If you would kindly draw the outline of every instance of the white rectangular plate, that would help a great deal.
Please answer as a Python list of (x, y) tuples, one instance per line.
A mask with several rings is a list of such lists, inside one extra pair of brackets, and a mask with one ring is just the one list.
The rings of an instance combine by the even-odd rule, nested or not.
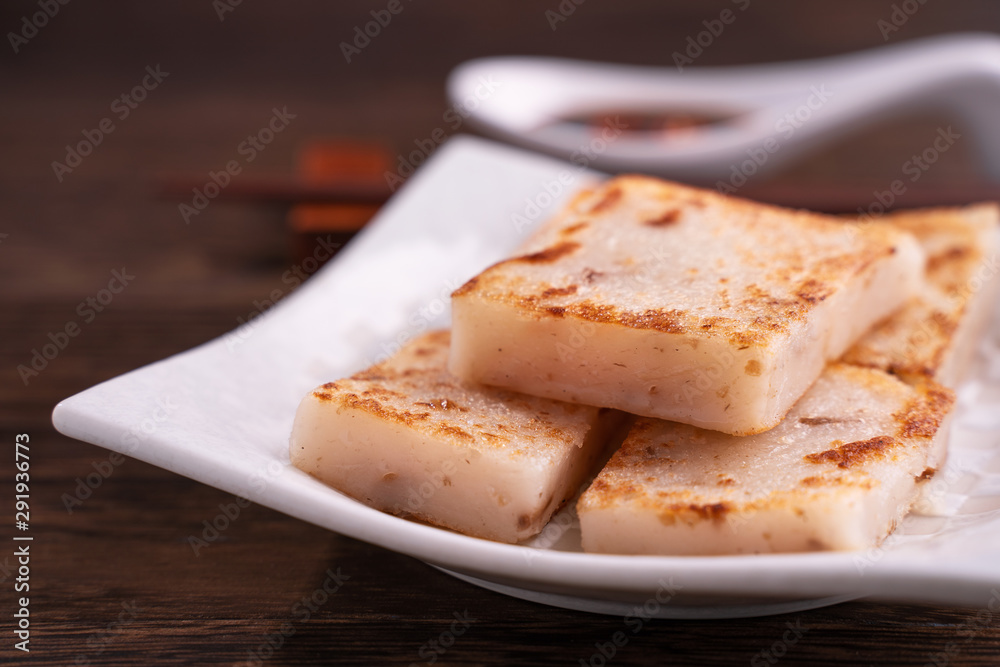
[(393, 352), (395, 345), (428, 328), (447, 325), (449, 293), (478, 271), (509, 253), (575, 190), (602, 176), (579, 167), (478, 139), (458, 137), (445, 144), (337, 258), (276, 307), (229, 334), (194, 349), (95, 386), (58, 404), (52, 417), (57, 429), (66, 435), (132, 456), (337, 532), (421, 559), (474, 583), (523, 598), (597, 612), (682, 617), (745, 616), (801, 609), (864, 596), (901, 601), (986, 606), (1000, 583), (1000, 412), (995, 408), (1000, 392), (1000, 366), (993, 326), (978, 376), (964, 388), (949, 465), (928, 485), (930, 516), (912, 517), (883, 547), (864, 553), (818, 553), (727, 557), (645, 557), (580, 553), (578, 528), (571, 510), (563, 510), (540, 536), (527, 545), (507, 545), (473, 538), (377, 512), (321, 484), (288, 464), (288, 437), (298, 401), (315, 386), (350, 374)]

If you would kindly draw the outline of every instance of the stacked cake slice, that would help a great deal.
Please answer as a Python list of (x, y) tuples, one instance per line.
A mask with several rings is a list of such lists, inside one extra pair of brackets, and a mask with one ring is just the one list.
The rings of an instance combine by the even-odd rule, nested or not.
[(765, 433), (741, 437), (662, 420), (639, 418), (622, 445), (581, 498), (578, 507), (585, 551), (656, 554), (706, 554), (859, 549), (871, 546), (888, 534), (912, 504), (918, 483), (932, 475), (946, 448), (947, 432), (942, 426), (954, 400), (950, 391), (933, 383), (913, 388), (882, 371), (832, 363), (777, 427)]
[(622, 177), (576, 198), (569, 208), (542, 228), (522, 254), (488, 268), (453, 294), (452, 371), (465, 379), (569, 401), (621, 409), (634, 414), (673, 420), (740, 436), (772, 429), (820, 374), (826, 362), (837, 358), (875, 323), (893, 313), (917, 290), (924, 258), (913, 236), (884, 225), (850, 226), (830, 217), (780, 209), (643, 177)]
[[(493, 540), (516, 542), (540, 531), (554, 511), (606, 462), (578, 505), (585, 550), (617, 553), (698, 554), (864, 548), (880, 542), (906, 512), (921, 480), (930, 476), (943, 459), (953, 393), (937, 381), (954, 384), (986, 316), (995, 279), (997, 209), (987, 206), (908, 213), (868, 225), (771, 207), (643, 177), (622, 177), (579, 195), (514, 257), (488, 268), (453, 294), (453, 332), (437, 333), (421, 338), (382, 365), (316, 389), (300, 405), (292, 434), (291, 461), (307, 473), (374, 507)], [(638, 416), (620, 447), (623, 411)]]
[(622, 415), (612, 410), (566, 403), (463, 382), (446, 372), (449, 332), (431, 332), (406, 345), (395, 357), (349, 378), (322, 385), (304, 399), (296, 416), (291, 442), (292, 464), (347, 494), (381, 510), (410, 516), (472, 535), (507, 542), (516, 542), (540, 532), (554, 511), (570, 499), (592, 472)]
[(621, 447), (578, 503), (584, 547), (588, 551), (659, 554), (710, 554), (869, 548), (892, 531), (915, 500), (919, 485), (931, 477), (946, 456), (947, 418), (953, 403), (953, 393), (935, 380), (956, 381), (959, 368), (968, 360), (991, 304), (995, 289), (998, 218), (996, 206), (962, 208), (892, 215), (878, 224), (911, 231), (926, 249), (928, 269), (917, 294), (899, 311), (861, 339), (839, 363), (831, 364), (776, 429), (752, 436), (736, 437), (671, 422), (639, 418)]

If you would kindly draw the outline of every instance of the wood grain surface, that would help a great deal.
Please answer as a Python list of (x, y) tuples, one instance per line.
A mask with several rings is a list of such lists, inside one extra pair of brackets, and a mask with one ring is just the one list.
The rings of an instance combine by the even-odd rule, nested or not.
[[(13, 549), (0, 549), (0, 663), (49, 665), (226, 664), (328, 665), (430, 664), (703, 664), (1000, 665), (1000, 620), (981, 610), (858, 602), (786, 616), (713, 622), (652, 620), (634, 634), (621, 617), (597, 616), (529, 603), (467, 585), (420, 562), (335, 534), (258, 506), (246, 507), (219, 539), (195, 554), (188, 542), (233, 496), (134, 460), (113, 463), (107, 451), (56, 434), (49, 419), (55, 402), (102, 381), (199, 344), (236, 327), (276, 287), (292, 263), (282, 204), (218, 200), (186, 222), (175, 200), (156, 196), (163, 174), (205, 174), (239, 158), (242, 140), (265, 125), (276, 107), (296, 116), (241, 172), (248, 179), (292, 175), (298, 148), (314, 136), (374, 140), (406, 153), (445, 123), (444, 76), (467, 57), (512, 53), (543, 54), (672, 66), (671, 54), (726, 6), (749, 5), (696, 63), (714, 65), (820, 56), (957, 30), (1000, 30), (1000, 15), (994, 2), (929, 0), (884, 39), (878, 22), (892, 17), (893, 2), (794, 3), (789, 0), (729, 3), (586, 0), (552, 30), (545, 13), (560, 2), (410, 3), (348, 64), (338, 46), (387, 2), (234, 3), (219, 17), (222, 0), (169, 3), (68, 3), (14, 51), (8, 36), (0, 63), (0, 430), (4, 452), (0, 457), (0, 543), (14, 534), (14, 435), (31, 435), (31, 653), (15, 651)], [(764, 184), (784, 191), (845, 186), (850, 193), (882, 190), (948, 118), (915, 108), (912, 114), (849, 135)], [(979, 184), (973, 137), (944, 154), (919, 185), (941, 189)], [(115, 126), (78, 166), (58, 180), (51, 165), (107, 116)], [(37, 376), (24, 381), (17, 369), (71, 321), (81, 330)], [(148, 65), (170, 73), (123, 119), (112, 102), (141, 82)], [(0, 29), (19, 34), (40, 3), (16, 0), (0, 7)], [(91, 318), (79, 305), (105, 288), (115, 269), (136, 276)], [(68, 512), (65, 500), (89, 474), (104, 470), (102, 482)], [(614, 636), (622, 630), (628, 641), (607, 658)], [(866, 203), (839, 199), (845, 209)]]

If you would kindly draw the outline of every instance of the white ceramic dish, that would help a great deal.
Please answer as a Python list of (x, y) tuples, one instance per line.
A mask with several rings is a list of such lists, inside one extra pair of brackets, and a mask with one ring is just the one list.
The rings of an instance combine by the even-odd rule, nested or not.
[(699, 618), (746, 616), (792, 611), (865, 596), (891, 600), (984, 606), (1000, 586), (1000, 459), (996, 447), (1000, 418), (994, 409), (1000, 389), (1000, 364), (981, 363), (981, 378), (966, 387), (950, 465), (931, 484), (936, 516), (914, 518), (882, 548), (868, 553), (823, 553), (728, 557), (632, 557), (581, 553), (573, 515), (566, 510), (530, 545), (506, 545), (468, 537), (370, 510), (289, 466), (287, 444), (293, 414), (301, 397), (316, 385), (354, 372), (390, 352), (394, 344), (429, 327), (447, 324), (448, 293), (469, 277), (512, 250), (539, 221), (596, 174), (573, 165), (464, 136), (448, 142), (389, 203), (367, 229), (327, 267), (274, 308), (234, 332), (189, 351), (100, 384), (60, 403), (52, 415), (56, 428), (67, 435), (129, 455), (346, 535), (419, 558), (474, 584), (542, 603), (602, 613)]

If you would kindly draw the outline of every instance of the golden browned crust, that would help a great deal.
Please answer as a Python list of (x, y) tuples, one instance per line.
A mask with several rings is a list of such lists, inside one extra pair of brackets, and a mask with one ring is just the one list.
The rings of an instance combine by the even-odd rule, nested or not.
[(458, 298), (475, 292), (479, 284), (479, 276), (474, 276), (452, 293), (452, 298)]
[(653, 227), (664, 227), (672, 224), (678, 221), (681, 216), (681, 211), (675, 208), (671, 208), (658, 215), (644, 221), (645, 225)]
[(580, 245), (574, 242), (564, 241), (554, 246), (532, 253), (507, 260), (509, 262), (546, 263), (552, 263), (561, 258), (579, 249)]
[(971, 301), (981, 289), (982, 269), (997, 251), (996, 239), (1000, 218), (1000, 209), (994, 204), (978, 204), (966, 207), (926, 209), (899, 212), (882, 218), (876, 225), (897, 228), (913, 234), (924, 248), (927, 258), (924, 289), (899, 312), (882, 323), (845, 354), (844, 361), (869, 368), (878, 368), (911, 380), (938, 379), (948, 360), (962, 321), (968, 318)]
[(842, 423), (856, 421), (856, 418), (841, 417), (817, 416), (819, 417), (800, 417), (798, 420), (799, 423), (812, 426)]
[(549, 288), (543, 291), (540, 298), (546, 298), (554, 296), (570, 295), (575, 293), (579, 288), (575, 285), (568, 285), (570, 286), (556, 288), (556, 287)]
[(577, 232), (584, 230), (589, 226), (589, 222), (585, 221), (582, 221), (577, 223), (569, 225), (569, 226), (561, 230), (561, 234), (565, 236), (571, 236)]
[(859, 466), (876, 458), (881, 458), (901, 443), (891, 436), (878, 436), (866, 440), (837, 445), (833, 448), (819, 453), (809, 454), (803, 458), (812, 463), (834, 463), (841, 468), (849, 468)]
[[(588, 509), (609, 508), (626, 503), (638, 512), (654, 512), (661, 522), (667, 525), (678, 523), (693, 524), (705, 520), (722, 521), (730, 517), (748, 516), (758, 512), (781, 510), (794, 512), (799, 511), (810, 494), (831, 491), (846, 492), (852, 489), (865, 490), (873, 488), (876, 482), (865, 476), (819, 476), (804, 477), (795, 488), (790, 490), (774, 490), (760, 497), (709, 502), (703, 499), (704, 493), (697, 489), (652, 493), (630, 482), (610, 482), (601, 478), (596, 479), (588, 489), (586, 499)], [(724, 489), (731, 489), (735, 483), (722, 485)]]
[(396, 422), (409, 426), (413, 426), (416, 422), (425, 420), (430, 417), (430, 412), (415, 412), (394, 408), (373, 398), (362, 398), (353, 393), (346, 393), (339, 396), (340, 405), (347, 408), (359, 410), (370, 413), (385, 421)]
[[(666, 524), (712, 522), (762, 511), (799, 512), (821, 494), (852, 494), (879, 486), (882, 461), (912, 460), (913, 453), (928, 446), (926, 439), (936, 437), (955, 399), (951, 390), (932, 382), (913, 387), (886, 373), (842, 364), (832, 364), (818, 382), (820, 393), (806, 396), (774, 436), (733, 437), (649, 418), (637, 419), (625, 440), (581, 500), (581, 511), (627, 506), (637, 512), (651, 512)], [(772, 483), (764, 470), (769, 464), (783, 481)]]
[(621, 187), (613, 183), (611, 186), (603, 189), (600, 194), (600, 198), (591, 206), (589, 213), (596, 214), (609, 211), (622, 199), (623, 191)]
[(920, 395), (909, 402), (903, 411), (893, 415), (898, 424), (900, 437), (909, 438), (913, 437), (930, 438), (935, 436), (943, 421), (950, 412), (955, 400), (954, 392), (938, 384), (929, 381), (919, 385), (917, 389)]
[(446, 331), (435, 331), (426, 334), (408, 344), (392, 358), (339, 381), (324, 384), (312, 392), (313, 399), (325, 403), (333, 403), (337, 409), (364, 413), (381, 421), (412, 429), (431, 437), (481, 449), (505, 449), (512, 455), (542, 452), (551, 445), (582, 442), (589, 428), (587, 420), (579, 418), (583, 411), (598, 415), (598, 408), (563, 403), (496, 388), (463, 383), (446, 371), (450, 334)]
[[(577, 196), (570, 205), (540, 229), (521, 255), (492, 265), (453, 293), (455, 299), (474, 297), (511, 307), (523, 316), (537, 318), (568, 317), (590, 322), (704, 337), (717, 337), (742, 346), (762, 346), (797, 327), (821, 303), (855, 276), (865, 273), (875, 263), (893, 254), (904, 235), (884, 225), (855, 225), (851, 232), (836, 218), (759, 204), (642, 176), (622, 176)], [(714, 253), (703, 262), (683, 259), (686, 246)], [(699, 294), (698, 300), (689, 301), (688, 294)], [(669, 262), (660, 255), (674, 252)]]

